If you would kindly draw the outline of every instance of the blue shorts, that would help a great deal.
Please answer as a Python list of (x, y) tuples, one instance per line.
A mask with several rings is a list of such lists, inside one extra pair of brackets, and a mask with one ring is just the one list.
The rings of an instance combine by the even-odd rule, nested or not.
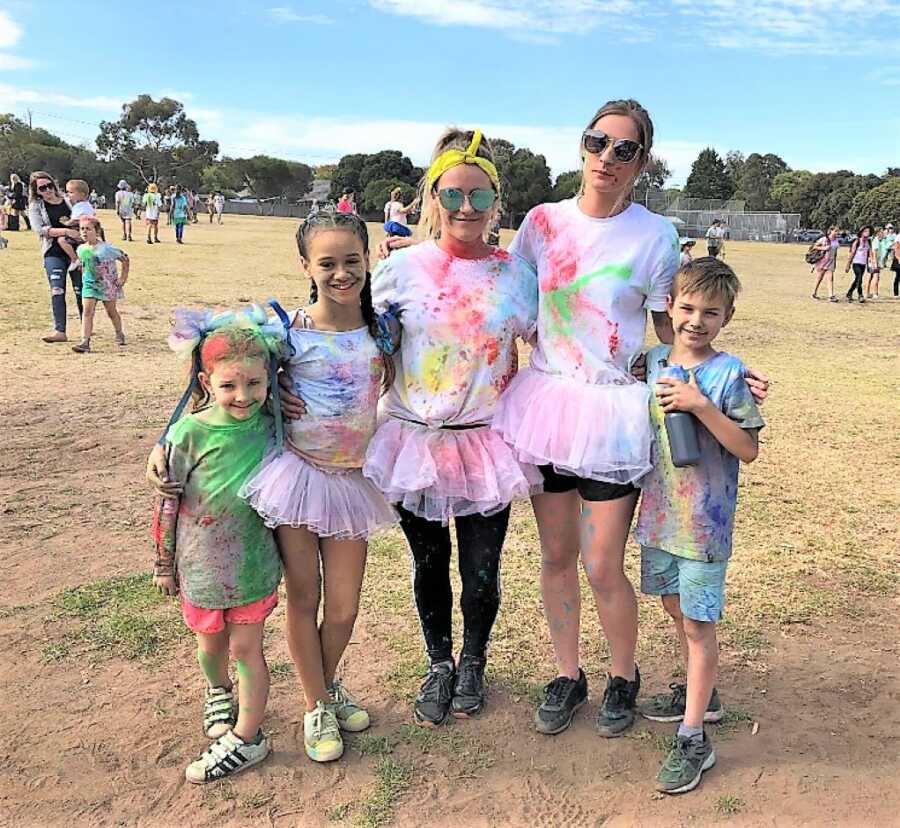
[(696, 621), (716, 623), (722, 617), (725, 598), (725, 578), (728, 561), (711, 562), (699, 561), (677, 556), (662, 550), (641, 546), (641, 590), (643, 594), (660, 595), (679, 594), (681, 612), (686, 617)]
[(395, 221), (389, 221), (384, 224), (384, 230), (388, 235), (393, 236), (410, 237), (412, 233), (411, 229), (407, 226)]

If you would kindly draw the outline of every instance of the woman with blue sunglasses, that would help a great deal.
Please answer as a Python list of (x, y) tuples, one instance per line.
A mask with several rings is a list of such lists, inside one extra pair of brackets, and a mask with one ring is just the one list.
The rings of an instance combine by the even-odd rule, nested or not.
[[(484, 703), (484, 674), (488, 644), (500, 601), (499, 566), (512, 500), (540, 490), (541, 475), (533, 465), (520, 463), (504, 440), (490, 426), (498, 400), (517, 370), (517, 340), (533, 336), (537, 310), (536, 273), (521, 259), (485, 242), (499, 205), (500, 186), (489, 145), (479, 131), (448, 130), (440, 139), (420, 189), (422, 208), (419, 230), (424, 242), (395, 253), (376, 267), (372, 277), (373, 304), (378, 312), (394, 306), (400, 315), (403, 338), (395, 358), (396, 378), (383, 404), (384, 421), (369, 444), (364, 472), (396, 506), (412, 553), (414, 591), (430, 665), (415, 703), (414, 720), (425, 728), (441, 725), (449, 716), (466, 717), (480, 713)], [(449, 521), (455, 522), (462, 587), (463, 642), (457, 661), (452, 641), (451, 544)]]

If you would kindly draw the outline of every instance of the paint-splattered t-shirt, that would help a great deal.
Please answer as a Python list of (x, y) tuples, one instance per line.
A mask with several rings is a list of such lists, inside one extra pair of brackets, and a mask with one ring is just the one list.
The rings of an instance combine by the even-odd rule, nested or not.
[[(303, 418), (286, 422), (286, 436), (292, 447), (301, 455), (318, 465), (337, 468), (361, 468), (364, 462), (366, 449), (376, 427), (377, 407), (384, 370), (383, 358), (368, 328), (364, 327), (344, 332), (325, 331), (306, 327), (291, 327), (288, 336), (294, 353), (287, 361), (286, 366), (295, 394), (305, 400), (306, 412)], [(292, 314), (292, 324), (299, 314), (306, 325), (312, 324), (300, 310)]]
[(281, 563), (273, 535), (257, 512), (238, 496), (238, 489), (260, 464), (273, 437), (273, 420), (266, 414), (258, 411), (246, 420), (219, 425), (205, 422), (195, 415), (185, 416), (171, 428), (167, 436), (168, 468), (170, 478), (182, 483), (184, 487), (175, 516), (176, 527), (162, 525), (157, 543), (162, 544), (170, 556), (174, 552), (179, 588), (190, 603), (201, 608), (217, 609), (243, 606), (270, 595), (281, 580)]
[[(677, 468), (673, 465), (664, 420), (665, 414), (653, 393), (650, 404), (651, 421), (656, 443), (654, 469), (641, 480), (642, 493), (635, 538), (641, 545), (661, 549), (677, 556), (704, 561), (726, 561), (731, 555), (740, 460), (723, 447), (700, 422), (696, 422), (701, 455), (699, 465)], [(694, 368), (693, 372), (702, 393), (717, 407), (743, 429), (761, 429), (765, 424), (745, 380), (746, 368), (741, 359), (720, 351)], [(648, 384), (654, 390), (660, 361), (668, 358), (672, 346), (661, 345), (651, 349), (647, 356)]]
[(84, 298), (93, 298), (103, 301), (118, 300), (124, 298), (124, 292), (119, 282), (117, 262), (121, 260), (128, 261), (128, 256), (122, 250), (108, 243), (101, 241), (95, 246), (84, 244), (80, 245), (77, 252), (83, 268), (83, 287), (82, 294)]
[(400, 351), (395, 355), (396, 379), (384, 403), (386, 414), (432, 426), (489, 424), (498, 399), (518, 369), (516, 338), (530, 339), (534, 333), (537, 309), (537, 282), (534, 270), (521, 258), (499, 249), (485, 259), (458, 259), (442, 250), (431, 241), (398, 251), (381, 262), (373, 273), (373, 304), (380, 313), (396, 302), (399, 307), (402, 335)]
[(666, 297), (679, 264), (680, 252), (677, 233), (670, 221), (634, 203), (613, 218), (599, 219), (587, 216), (579, 209), (576, 199), (534, 207), (527, 215), (509, 249), (536, 267), (541, 287), (537, 346), (531, 357), (531, 366), (546, 373), (562, 375), (593, 384), (610, 382), (617, 373), (626, 372), (643, 345), (647, 310), (664, 311)]

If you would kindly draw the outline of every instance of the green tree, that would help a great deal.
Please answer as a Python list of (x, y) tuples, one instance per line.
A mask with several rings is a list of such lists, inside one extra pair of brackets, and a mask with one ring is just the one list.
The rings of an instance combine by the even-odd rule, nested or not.
[(635, 182), (633, 196), (635, 201), (646, 205), (650, 194), (661, 192), (666, 182), (672, 175), (671, 170), (665, 160), (651, 154), (650, 158), (642, 173), (638, 177)]
[(713, 199), (727, 199), (731, 197), (733, 188), (723, 160), (713, 148), (707, 148), (702, 150), (693, 164), (683, 192), (686, 197)]
[(259, 155), (249, 158), (238, 158), (230, 162), (244, 186), (260, 199), (274, 198), (279, 197), (293, 199), (301, 198), (309, 189), (313, 179), (312, 169), (308, 165), (264, 155)]
[(858, 193), (853, 200), (849, 213), (849, 227), (858, 228), (866, 224), (870, 224), (874, 226), (883, 226), (889, 222), (897, 224), (900, 219), (900, 176), (890, 176), (884, 183)]
[(423, 172), (414, 166), (410, 159), (397, 150), (385, 150), (368, 156), (360, 169), (359, 180), (359, 187), (363, 192), (371, 181), (392, 179), (415, 187)]
[(581, 185), (581, 170), (574, 170), (562, 173), (557, 177), (552, 189), (551, 200), (555, 202), (574, 197), (579, 192)]
[(363, 194), (362, 205), (364, 210), (376, 212), (381, 211), (389, 199), (391, 191), (396, 187), (400, 187), (401, 191), (400, 200), (407, 204), (411, 203), (415, 197), (417, 191), (410, 184), (396, 179), (379, 179), (368, 182)]
[(235, 165), (234, 160), (227, 157), (206, 167), (202, 171), (200, 179), (200, 188), (203, 193), (220, 192), (234, 195), (245, 187), (239, 171)]
[(324, 180), (331, 180), (337, 170), (338, 166), (337, 164), (325, 164), (314, 167), (314, 175), (315, 179)]
[(514, 152), (507, 172), (509, 183), (505, 200), (505, 208), (512, 223), (516, 225), (532, 207), (549, 200), (552, 194), (551, 173), (544, 156), (525, 148), (518, 148)]
[(835, 188), (822, 199), (812, 211), (810, 217), (814, 226), (823, 230), (830, 226), (835, 225), (842, 228), (849, 229), (855, 225), (855, 220), (851, 213), (856, 197), (861, 194), (878, 186), (882, 183), (882, 179), (875, 175), (861, 176), (851, 175), (837, 180)]
[(746, 158), (742, 152), (735, 150), (731, 150), (726, 153), (725, 162), (725, 168), (732, 185), (732, 192), (736, 191), (746, 162)]
[(763, 155), (752, 153), (746, 160), (740, 175), (739, 184), (734, 196), (745, 201), (747, 210), (760, 211), (775, 209), (770, 199), (770, 193), (775, 177), (779, 174), (789, 170), (787, 164), (778, 156), (770, 153)]
[(349, 189), (355, 192), (361, 192), (360, 181), (360, 172), (369, 155), (362, 153), (344, 155), (340, 160), (331, 178), (331, 186), (329, 197), (334, 200), (338, 200), (345, 189)]
[(786, 213), (799, 213), (804, 205), (803, 198), (813, 178), (813, 174), (806, 170), (792, 170), (776, 174), (769, 195), (770, 202), (774, 204), (775, 208)]
[(99, 158), (109, 161), (123, 161), (145, 184), (153, 181), (164, 185), (176, 182), (194, 186), (198, 183), (203, 169), (208, 166), (218, 154), (218, 144), (214, 141), (205, 141), (200, 139), (196, 123), (187, 116), (181, 103), (166, 96), (156, 102), (150, 95), (141, 95), (133, 101), (123, 106), (120, 118), (113, 122), (102, 121), (96, 142)]

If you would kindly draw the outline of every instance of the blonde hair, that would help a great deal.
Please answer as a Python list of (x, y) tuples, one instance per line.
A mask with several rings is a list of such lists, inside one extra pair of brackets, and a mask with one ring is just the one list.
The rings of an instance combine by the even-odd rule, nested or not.
[(402, 189), (399, 187), (394, 187), (390, 192), (390, 197), (391, 201), (396, 200), (402, 195)]
[(670, 294), (673, 300), (680, 294), (699, 293), (708, 300), (723, 299), (727, 311), (733, 307), (735, 299), (741, 290), (741, 284), (733, 269), (716, 257), (707, 256), (695, 259), (681, 267), (676, 273), (672, 283)]
[(71, 185), (73, 188), (86, 197), (90, 194), (90, 188), (86, 181), (78, 179), (72, 179), (67, 182), (67, 186)]
[[(427, 167), (419, 186), (419, 194), (421, 209), (417, 236), (426, 240), (439, 238), (441, 224), (439, 202), (435, 196), (440, 178), (430, 189), (427, 184)], [(428, 167), (432, 165), (439, 156), (448, 149), (466, 150), (471, 143), (475, 134), (473, 130), (461, 130), (456, 127), (448, 127), (438, 140), (433, 151)], [(494, 155), (489, 140), (484, 136), (475, 154), (495, 164)], [(492, 221), (500, 209), (501, 195), (499, 188), (491, 184), (498, 193), (490, 215)], [(485, 226), (485, 240), (492, 222), (488, 221)]]

